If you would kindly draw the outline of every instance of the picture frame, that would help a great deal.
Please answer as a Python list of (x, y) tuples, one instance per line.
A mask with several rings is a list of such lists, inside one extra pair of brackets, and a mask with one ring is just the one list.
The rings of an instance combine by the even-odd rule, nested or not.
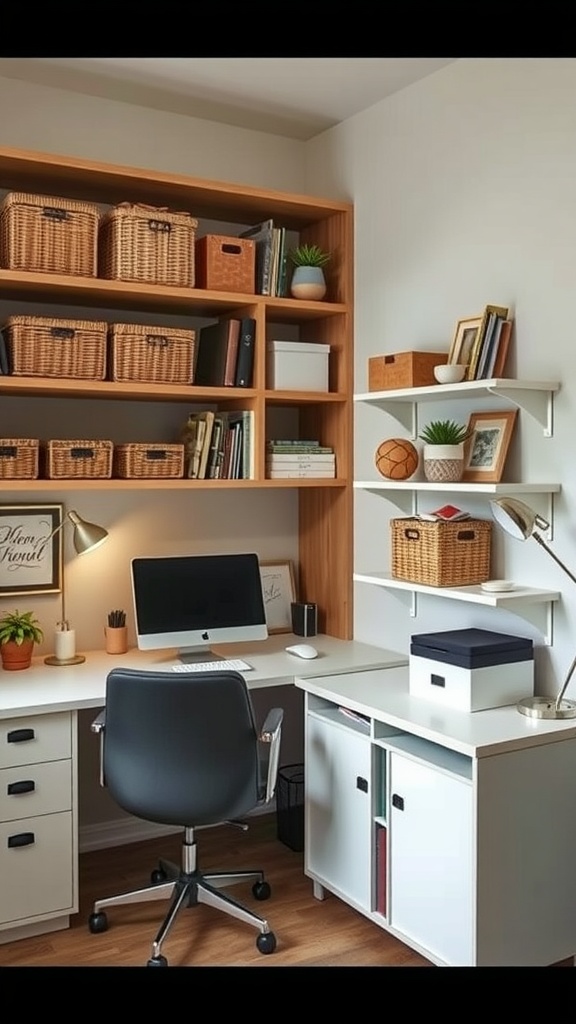
[(487, 411), (471, 413), (468, 424), (469, 436), (464, 445), (464, 467), (462, 479), (468, 482), (500, 482), (502, 475), (518, 411), (514, 410), (491, 412)]
[(292, 561), (278, 561), (276, 562), (260, 562), (260, 570), (267, 626), (269, 634), (292, 632), (291, 605), (296, 599), (295, 579)]
[(471, 356), (478, 336), (478, 332), (482, 323), (482, 316), (463, 318), (458, 321), (448, 357), (448, 364), (458, 364), (468, 366), (470, 362)]
[(27, 595), (57, 593), (62, 591), (63, 551), (62, 539), (63, 509), (62, 504), (20, 504), (16, 505), (0, 505), (0, 597), (18, 597)]

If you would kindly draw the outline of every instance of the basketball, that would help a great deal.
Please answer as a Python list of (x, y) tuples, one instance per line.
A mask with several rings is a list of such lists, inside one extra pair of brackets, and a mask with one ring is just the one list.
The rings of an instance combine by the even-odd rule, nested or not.
[(385, 477), (392, 480), (406, 480), (416, 471), (419, 461), (418, 451), (410, 441), (403, 439), (392, 438), (384, 441), (378, 446), (375, 456), (375, 461), (378, 471)]

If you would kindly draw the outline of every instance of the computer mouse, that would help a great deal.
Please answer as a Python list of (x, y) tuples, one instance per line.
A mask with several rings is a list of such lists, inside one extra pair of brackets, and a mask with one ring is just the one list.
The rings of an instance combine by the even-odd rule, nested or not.
[(285, 648), (286, 652), (288, 653), (304, 659), (313, 659), (318, 656), (318, 652), (312, 645), (306, 644), (296, 644)]

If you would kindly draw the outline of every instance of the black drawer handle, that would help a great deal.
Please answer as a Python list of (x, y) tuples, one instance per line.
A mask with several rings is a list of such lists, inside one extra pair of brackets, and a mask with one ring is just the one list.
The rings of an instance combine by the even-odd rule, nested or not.
[(35, 738), (34, 730), (30, 728), (23, 728), (19, 729), (13, 730), (7, 734), (7, 743), (17, 743), (31, 740)]
[(7, 786), (7, 795), (9, 796), (32, 792), (35, 790), (35, 782), (32, 780), (22, 780), (22, 781), (11, 783)]
[(445, 688), (446, 682), (444, 677), (437, 674), (431, 673), (430, 680), (431, 685), (443, 688)]
[(357, 776), (356, 781), (356, 785), (357, 789), (363, 792), (368, 793), (368, 783), (366, 779), (360, 776)]
[(147, 449), (145, 453), (145, 459), (148, 461), (165, 461), (168, 457), (168, 452), (163, 449)]
[(16, 457), (17, 453), (17, 447), (8, 445), (0, 445), (0, 457), (5, 458), (12, 458)]
[(95, 455), (95, 451), (91, 448), (85, 447), (73, 447), (69, 450), (69, 454), (72, 459), (94, 459)]
[(392, 794), (392, 806), (400, 810), (404, 810), (404, 798), (403, 798), (397, 794)]
[(242, 249), (240, 245), (228, 243), (224, 243), (221, 247), (221, 252), (224, 254), (233, 254), (237, 255), (241, 253)]
[(31, 832), (24, 832), (8, 837), (8, 848), (17, 848), (31, 845), (35, 843), (35, 835)]

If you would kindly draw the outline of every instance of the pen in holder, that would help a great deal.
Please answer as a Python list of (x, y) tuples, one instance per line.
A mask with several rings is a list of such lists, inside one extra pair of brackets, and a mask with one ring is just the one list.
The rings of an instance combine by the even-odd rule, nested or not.
[(105, 649), (108, 654), (122, 654), (128, 651), (127, 637), (126, 616), (124, 610), (113, 610), (108, 615), (108, 624), (105, 628)]

